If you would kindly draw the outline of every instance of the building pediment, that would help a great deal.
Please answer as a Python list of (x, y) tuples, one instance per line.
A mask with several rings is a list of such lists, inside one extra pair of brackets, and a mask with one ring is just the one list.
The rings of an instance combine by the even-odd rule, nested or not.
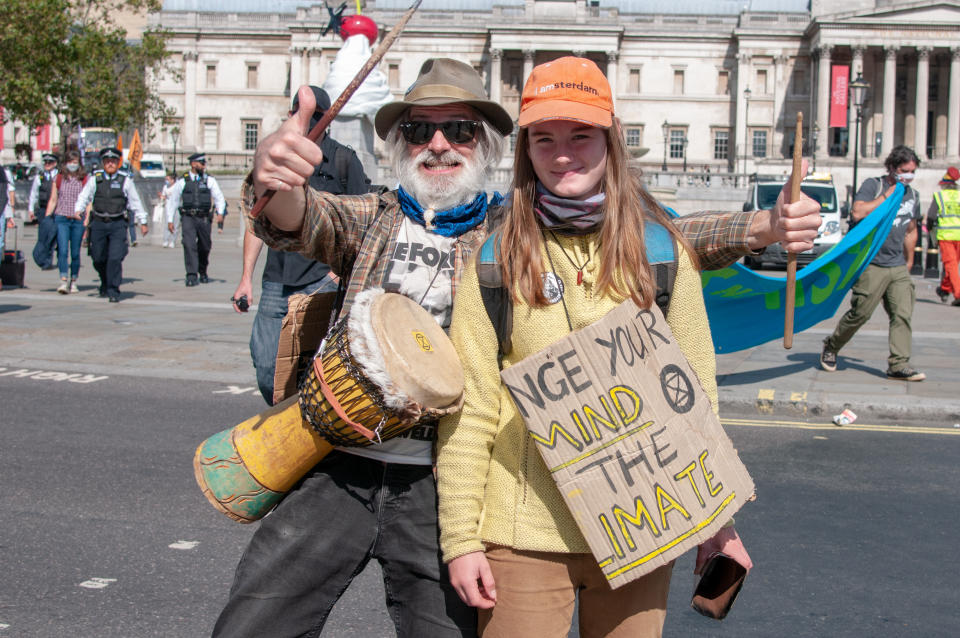
[(813, 21), (819, 24), (844, 25), (854, 25), (868, 23), (881, 24), (891, 26), (901, 23), (939, 25), (949, 24), (960, 25), (960, 1), (952, 0), (944, 0), (936, 2), (908, 2), (865, 10), (842, 12), (820, 16)]

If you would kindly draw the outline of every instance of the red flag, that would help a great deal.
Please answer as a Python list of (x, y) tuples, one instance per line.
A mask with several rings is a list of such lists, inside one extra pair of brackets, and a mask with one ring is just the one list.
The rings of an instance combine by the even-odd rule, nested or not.
[(123, 150), (123, 141), (122, 134), (118, 132), (117, 145), (117, 149), (121, 151)]
[(46, 124), (39, 127), (35, 133), (35, 149), (39, 151), (51, 151), (51, 128), (49, 124)]
[(832, 67), (830, 114), (829, 126), (836, 127), (846, 128), (848, 123), (847, 117), (849, 70), (849, 66), (845, 65), (836, 65)]

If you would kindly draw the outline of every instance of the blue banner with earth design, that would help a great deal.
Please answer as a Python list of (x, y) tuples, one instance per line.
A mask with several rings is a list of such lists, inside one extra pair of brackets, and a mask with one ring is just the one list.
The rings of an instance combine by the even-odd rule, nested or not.
[[(786, 278), (771, 277), (756, 273), (738, 263), (725, 269), (702, 273), (703, 291), (716, 353), (728, 353), (756, 346), (783, 337)], [(797, 272), (796, 285), (794, 331), (801, 332), (834, 315), (847, 292), (873, 258), (886, 238), (901, 204), (905, 188), (898, 184), (893, 194), (864, 219), (859, 222), (831, 249)]]

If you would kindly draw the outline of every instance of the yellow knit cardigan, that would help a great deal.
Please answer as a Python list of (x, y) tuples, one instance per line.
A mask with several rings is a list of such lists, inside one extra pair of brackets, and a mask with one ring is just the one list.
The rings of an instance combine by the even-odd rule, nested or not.
[[(465, 403), (462, 411), (441, 421), (438, 436), (438, 480), (440, 539), (444, 562), (483, 549), (485, 544), (496, 544), (524, 550), (575, 553), (589, 552), (589, 548), (541, 458), (499, 376), (496, 335), (482, 303), (474, 263), (465, 269), (455, 302), (450, 333), (465, 372)], [(620, 297), (594, 294), (599, 265), (597, 235), (548, 238), (543, 260), (565, 283), (564, 296), (574, 330), (593, 324), (625, 300)], [(681, 248), (667, 320), (679, 344), (717, 411), (717, 393), (713, 344), (703, 300), (700, 277)], [(505, 368), (546, 347), (570, 333), (562, 302), (534, 309), (520, 301), (514, 304), (512, 351), (502, 359)], [(578, 266), (586, 262), (583, 285), (576, 285)]]

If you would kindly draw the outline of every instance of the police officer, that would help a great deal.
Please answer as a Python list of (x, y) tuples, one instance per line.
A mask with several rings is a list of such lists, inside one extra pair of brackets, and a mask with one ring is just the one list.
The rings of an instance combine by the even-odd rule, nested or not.
[(90, 252), (94, 266), (100, 277), (99, 297), (108, 297), (110, 302), (119, 302), (119, 288), (122, 278), (122, 262), (127, 253), (127, 210), (135, 214), (143, 236), (148, 232), (147, 215), (131, 178), (118, 171), (121, 161), (121, 152), (115, 148), (106, 148), (100, 151), (102, 170), (94, 171), (94, 178), (87, 181), (76, 202), (75, 211), (79, 213), (92, 203), (92, 213), (87, 220), (90, 233)]
[(57, 240), (55, 223), (52, 216), (46, 216), (46, 210), (54, 182), (58, 173), (58, 159), (57, 155), (46, 153), (42, 155), (43, 163), (43, 170), (37, 173), (32, 181), (28, 204), (29, 218), (38, 222), (38, 239), (33, 251), (34, 259), (39, 267), (44, 270), (54, 269), (53, 258)]
[(174, 224), (174, 216), (179, 209), (181, 217), (182, 238), (186, 275), (185, 286), (195, 286), (199, 283), (210, 283), (207, 271), (211, 246), (211, 234), (212, 218), (215, 212), (217, 223), (222, 221), (226, 204), (221, 190), (216, 180), (205, 172), (205, 154), (195, 153), (189, 157), (191, 170), (183, 175), (174, 185), (169, 194), (166, 205), (166, 215), (169, 232), (173, 232)]

